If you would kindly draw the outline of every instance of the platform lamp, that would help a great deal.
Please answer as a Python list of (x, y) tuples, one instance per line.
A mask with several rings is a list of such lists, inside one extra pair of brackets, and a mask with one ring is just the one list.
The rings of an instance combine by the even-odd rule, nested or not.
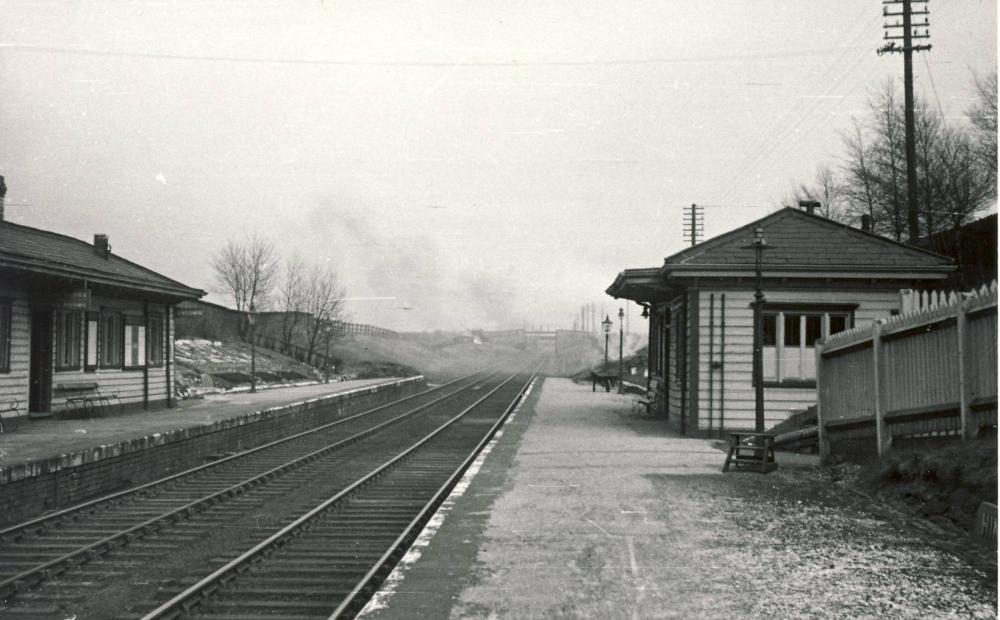
[(605, 320), (601, 323), (605, 337), (605, 342), (604, 361), (605, 367), (608, 362), (608, 349), (609, 337), (612, 325), (613, 324), (607, 314)]
[(624, 377), (623, 372), (623, 334), (624, 318), (625, 314), (623, 308), (620, 307), (618, 312), (620, 330), (619, 339), (619, 362), (618, 385), (618, 394), (624, 393), (623, 384)]
[(252, 303), (248, 313), (248, 320), (250, 328), (251, 352), (250, 385), (250, 393), (256, 393), (256, 326), (256, 308)]
[(765, 298), (762, 289), (762, 274), (763, 252), (768, 248), (761, 225), (757, 225), (753, 232), (753, 243), (745, 248), (753, 250), (755, 259), (755, 286), (753, 320), (753, 381), (755, 388), (755, 432), (764, 432), (765, 421), (764, 416), (763, 354), (763, 309)]

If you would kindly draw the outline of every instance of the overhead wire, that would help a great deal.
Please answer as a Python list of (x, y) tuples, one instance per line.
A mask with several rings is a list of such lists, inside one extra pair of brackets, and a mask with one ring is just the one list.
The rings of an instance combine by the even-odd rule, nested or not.
[[(765, 148), (777, 138), (782, 127), (789, 119), (799, 116), (809, 104), (806, 99), (800, 98), (788, 109), (781, 115), (776, 117), (758, 136), (754, 141), (761, 146), (756, 153), (745, 158), (742, 166), (733, 177), (733, 181), (726, 193), (739, 185), (745, 172), (756, 164), (757, 158), (761, 157)], [(848, 55), (848, 50), (853, 47), (860, 36), (864, 35), (868, 25), (861, 21), (855, 28), (852, 39), (852, 43), (826, 67), (824, 71), (816, 75), (807, 89), (799, 85), (793, 89), (797, 92), (806, 92), (818, 90), (821, 84), (828, 83), (828, 78)]]
[(711, 62), (761, 60), (823, 56), (842, 48), (822, 48), (809, 50), (770, 52), (746, 55), (723, 55), (633, 58), (594, 60), (523, 60), (487, 61), (409, 61), (391, 60), (381, 61), (265, 57), (261, 56), (223, 56), (145, 52), (136, 52), (8, 43), (0, 43), (0, 51), (7, 51), (102, 57), (120, 57), (171, 60), (292, 65), (398, 67), (516, 67), (559, 66), (601, 66), (667, 64), (697, 62)]
[[(761, 145), (754, 154), (746, 158), (742, 167), (732, 177), (732, 181), (723, 195), (729, 202), (747, 177), (764, 163), (784, 141), (779, 137), (789, 135), (785, 126), (791, 119), (796, 128), (801, 126), (819, 106), (810, 99), (802, 97), (761, 134), (757, 141)], [(865, 58), (870, 51), (866, 48), (846, 70), (838, 72), (837, 68), (842, 68), (844, 60), (849, 57), (851, 50), (857, 50), (863, 38), (869, 36), (872, 25), (881, 19), (881, 15), (876, 15), (867, 21), (858, 20), (859, 24), (854, 32), (849, 45), (828, 65), (826, 69), (813, 80), (814, 87), (808, 90), (816, 91), (825, 83), (823, 99), (843, 83)], [(835, 74), (840, 76), (833, 80), (829, 78)]]
[[(815, 107), (812, 111), (812, 117), (805, 129), (800, 130), (801, 123), (806, 122), (805, 116), (790, 129), (793, 133), (811, 135), (815, 126), (829, 122), (828, 118), (833, 99), (824, 97)], [(773, 160), (796, 161), (794, 155), (803, 149), (805, 142), (801, 140), (795, 141), (782, 141), (774, 147), (768, 156)], [(877, 72), (881, 71), (876, 67), (869, 67), (855, 82), (855, 86), (850, 89), (840, 100), (852, 94)], [(838, 88), (843, 82), (865, 58), (861, 56), (855, 64), (832, 88)]]

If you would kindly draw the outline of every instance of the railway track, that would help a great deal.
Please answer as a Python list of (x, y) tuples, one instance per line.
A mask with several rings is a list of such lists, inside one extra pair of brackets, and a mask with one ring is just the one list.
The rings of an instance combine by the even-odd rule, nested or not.
[[(233, 548), (248, 548), (243, 540), (280, 530), (284, 524), (306, 512), (316, 493), (335, 494), (370, 469), (385, 454), (397, 454), (417, 436), (475, 402), (501, 382), (492, 374), (479, 373), (413, 396), (335, 422), (135, 489), (0, 531), (0, 590), (3, 600), (0, 616), (27, 618), (66, 618), (83, 609), (83, 617), (114, 617), (110, 612), (127, 609), (141, 597), (177, 581), (157, 578), (157, 574), (171, 574), (198, 555), (217, 553), (216, 564), (235, 554)], [(111, 585), (124, 579), (133, 581), (129, 587)], [(181, 582), (195, 577), (180, 577)]]
[(142, 616), (142, 620), (158, 620), (193, 617), (209, 620), (270, 617), (298, 619), (353, 617), (365, 604), (460, 477), (518, 403), (535, 377), (516, 373), (407, 448), (239, 556)]

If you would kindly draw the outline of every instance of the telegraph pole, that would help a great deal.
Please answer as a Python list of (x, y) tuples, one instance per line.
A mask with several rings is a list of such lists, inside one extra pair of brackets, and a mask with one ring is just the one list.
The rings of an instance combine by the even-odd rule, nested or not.
[(704, 208), (693, 203), (688, 207), (684, 207), (684, 215), (683, 234), (690, 239), (690, 244), (693, 246), (697, 244), (702, 237), (704, 232)]
[[(931, 44), (913, 44), (914, 40), (929, 39), (929, 11), (927, 7), (927, 0), (883, 0), (884, 31), (885, 45), (877, 50), (878, 55), (889, 53), (902, 53), (904, 58), (904, 98), (905, 142), (907, 166), (907, 189), (909, 242), (914, 243), (919, 237), (919, 222), (917, 206), (917, 190), (914, 104), (913, 87), (912, 55), (913, 51), (930, 51)], [(912, 16), (924, 16), (923, 22), (914, 25)], [(919, 10), (913, 11), (913, 4), (923, 5)], [(890, 11), (890, 7), (901, 8), (901, 12)], [(902, 48), (896, 44), (897, 39), (903, 41)]]

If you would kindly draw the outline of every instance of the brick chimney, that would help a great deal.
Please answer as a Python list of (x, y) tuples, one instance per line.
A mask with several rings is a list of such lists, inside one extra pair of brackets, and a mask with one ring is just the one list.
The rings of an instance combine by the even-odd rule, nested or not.
[(7, 188), (4, 180), (4, 176), (0, 175), (0, 222), (4, 221), (4, 205)]
[(871, 232), (872, 228), (871, 223), (871, 216), (867, 214), (863, 214), (861, 217), (861, 229), (866, 232)]
[(95, 254), (103, 258), (107, 258), (111, 252), (108, 235), (104, 234), (94, 234), (94, 250)]
[(798, 203), (799, 207), (805, 211), (810, 215), (816, 215), (815, 210), (819, 208), (822, 204), (818, 201), (812, 200), (799, 200)]

